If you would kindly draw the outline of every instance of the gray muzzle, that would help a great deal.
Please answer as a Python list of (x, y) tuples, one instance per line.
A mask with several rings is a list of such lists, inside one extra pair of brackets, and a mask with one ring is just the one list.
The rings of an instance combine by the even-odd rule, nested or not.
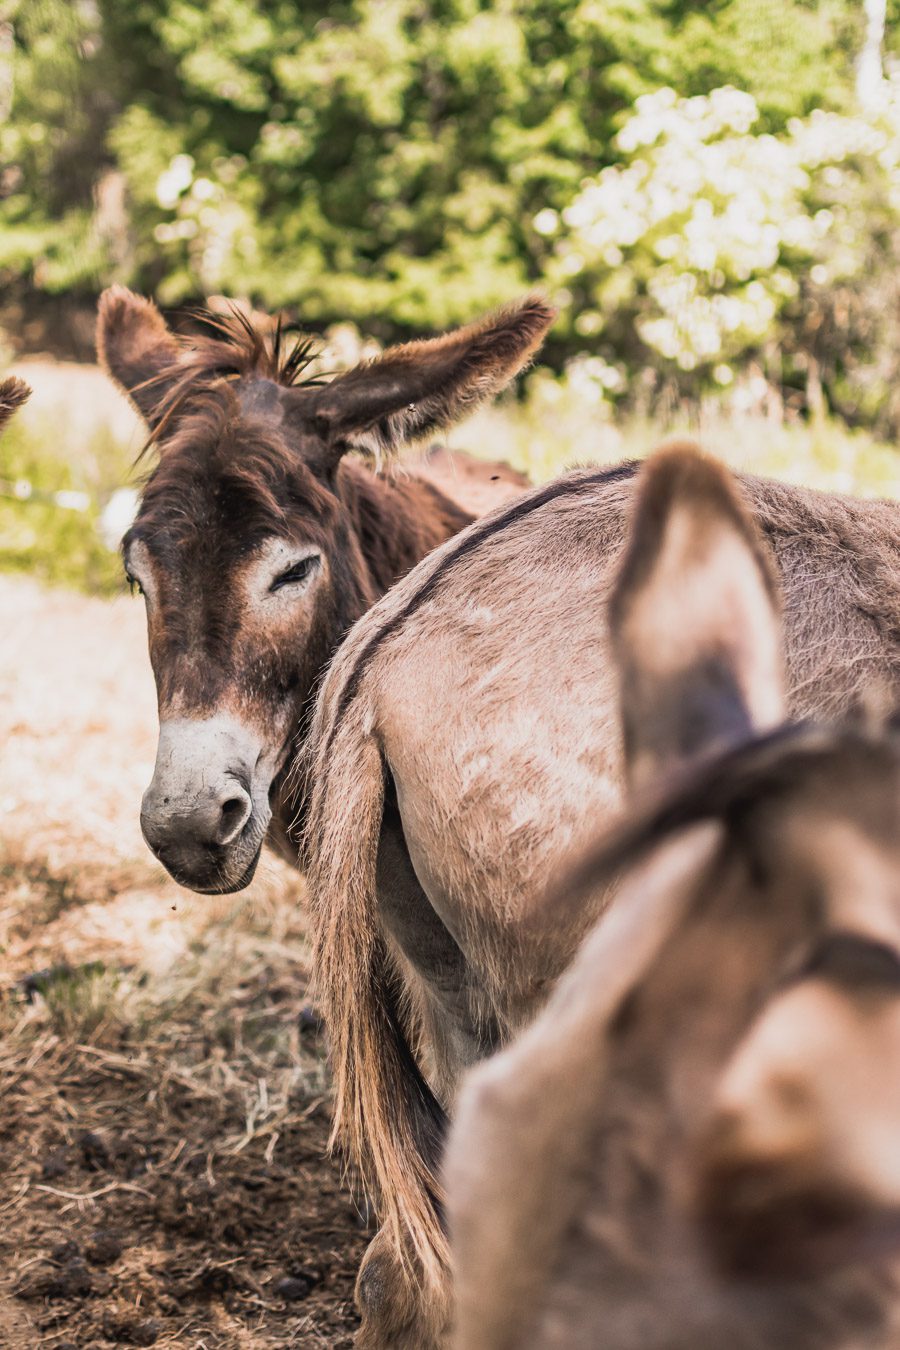
[(244, 724), (226, 713), (203, 719), (173, 718), (162, 720), (154, 776), (142, 800), (141, 827), (148, 845), (178, 883), (204, 893), (223, 893), (241, 889), (252, 879), (271, 816), (268, 797), (276, 755), (268, 753), (259, 736)]

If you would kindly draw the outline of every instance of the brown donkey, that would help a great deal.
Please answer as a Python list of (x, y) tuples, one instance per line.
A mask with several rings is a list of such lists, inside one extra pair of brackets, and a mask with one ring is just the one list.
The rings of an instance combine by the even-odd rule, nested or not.
[(604, 909), (614, 881), (614, 907), (596, 924), (535, 1024), (464, 1083), (447, 1149), (446, 1180), (456, 1279), (456, 1350), (758, 1350), (888, 1350), (900, 1338), (900, 735), (805, 725), (758, 733), (782, 699), (777, 661), (763, 671), (757, 653), (777, 653), (779, 641), (770, 567), (725, 473), (710, 463), (665, 455), (643, 472), (631, 540), (612, 599), (611, 622), (628, 765), (635, 780), (654, 775), (665, 787), (635, 797), (617, 826), (547, 903), (557, 916)]
[(147, 418), (160, 458), (144, 489), (137, 519), (123, 542), (125, 569), (146, 598), (150, 654), (158, 689), (160, 736), (154, 776), (142, 803), (141, 824), (148, 843), (176, 880), (201, 892), (237, 891), (251, 880), (265, 836), (296, 864), (292, 829), (302, 804), (285, 768), (330, 657), (351, 624), (421, 557), (473, 519), (423, 476), (383, 478), (346, 454), (355, 449), (381, 456), (453, 422), (504, 386), (535, 352), (554, 315), (537, 297), (441, 338), (397, 347), (327, 383), (305, 377), (310, 345), (285, 346), (280, 328), (268, 339), (242, 316), (209, 318), (218, 335), (189, 341), (176, 339), (153, 304), (116, 286), (101, 299), (98, 332), (99, 360)]
[[(542, 903), (559, 870), (621, 803), (623, 772), (614, 670), (604, 616), (634, 493), (635, 467), (575, 473), (523, 497), (436, 550), (355, 626), (329, 669), (308, 744), (313, 792), (307, 841), (319, 998), (330, 1031), (336, 1084), (336, 1130), (377, 1204), (383, 1226), (364, 1262), (357, 1293), (364, 1319), (360, 1345), (422, 1349), (440, 1343), (447, 1313), (446, 1247), (437, 1174), (444, 1112), (452, 1107), (458, 1075), (529, 1022), (573, 954), (592, 916), (584, 911), (561, 917)], [(746, 476), (739, 489), (772, 548), (785, 597), (786, 686), (791, 714), (838, 717), (871, 681), (900, 686), (900, 511), (895, 505), (835, 497)], [(756, 717), (761, 725), (778, 722), (781, 710), (764, 695), (778, 650), (762, 645), (745, 653), (763, 693)], [(679, 624), (674, 608), (660, 625), (659, 661), (678, 649)], [(654, 730), (641, 722), (629, 728), (634, 770), (643, 774), (643, 738)], [(736, 630), (732, 641), (743, 650), (749, 637)]]
[(27, 400), (31, 392), (29, 386), (22, 380), (14, 376), (10, 376), (0, 381), (0, 432), (19, 407)]

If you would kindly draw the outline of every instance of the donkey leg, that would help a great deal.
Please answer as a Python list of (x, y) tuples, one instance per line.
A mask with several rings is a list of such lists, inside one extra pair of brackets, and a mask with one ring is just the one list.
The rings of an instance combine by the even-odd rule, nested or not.
[(449, 1272), (445, 1278), (442, 1288), (430, 1290), (427, 1297), (410, 1276), (386, 1231), (382, 1229), (378, 1232), (365, 1253), (356, 1284), (356, 1302), (363, 1321), (354, 1341), (357, 1350), (445, 1350), (449, 1343), (451, 1296)]
[[(467, 966), (463, 954), (435, 912), (416, 875), (409, 856), (393, 791), (388, 787), (377, 864), (378, 911), (419, 1025), (422, 1070), (439, 1099), (450, 1102), (461, 1069), (488, 1050), (468, 1013)], [(360, 1350), (441, 1350), (447, 1343), (450, 1305), (449, 1276), (437, 1259), (430, 1263), (427, 1275), (414, 1253), (398, 1250), (397, 1239), (382, 1228), (370, 1245), (359, 1272), (356, 1293), (362, 1324), (356, 1343)], [(435, 1139), (430, 1144), (435, 1153), (426, 1160), (436, 1174), (440, 1167), (440, 1142)]]
[(446, 1107), (453, 1098), (459, 1074), (497, 1048), (498, 1034), (493, 1018), (482, 1007), (473, 983), (473, 974), (464, 953), (434, 909), (415, 872), (406, 843), (393, 785), (387, 784), (377, 866), (378, 905), (381, 922), (403, 973), (405, 988), (420, 1020), (431, 1086)]

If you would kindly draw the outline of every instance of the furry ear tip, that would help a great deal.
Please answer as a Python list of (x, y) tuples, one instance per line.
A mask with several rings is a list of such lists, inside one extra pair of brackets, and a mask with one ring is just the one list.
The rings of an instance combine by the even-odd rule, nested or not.
[(98, 304), (98, 308), (101, 314), (116, 308), (125, 308), (147, 302), (142, 297), (122, 284), (116, 283), (105, 288), (101, 293)]
[(735, 522), (747, 523), (747, 512), (741, 501), (735, 479), (727, 467), (706, 453), (697, 442), (677, 441), (663, 446), (645, 461), (639, 470), (637, 509), (668, 510), (678, 503), (704, 507), (714, 504), (731, 516)]
[(541, 292), (533, 292), (510, 304), (509, 309), (513, 315), (529, 322), (543, 331), (548, 330), (558, 316), (558, 309), (550, 303)]
[(535, 290), (528, 293), (524, 298), (524, 303), (532, 307), (550, 319), (557, 318), (559, 311), (557, 306), (553, 304), (542, 290)]
[(164, 326), (164, 321), (153, 301), (133, 291), (121, 284), (114, 284), (103, 291), (98, 302), (98, 338), (102, 340), (104, 333), (123, 323), (133, 320), (144, 323), (151, 322), (156, 326)]
[(619, 626), (629, 605), (634, 586), (649, 574), (648, 560), (656, 557), (676, 515), (684, 513), (692, 520), (694, 536), (713, 526), (726, 526), (739, 534), (751, 550), (773, 599), (777, 592), (774, 567), (767, 551), (761, 544), (757, 527), (742, 499), (738, 484), (728, 468), (704, 452), (696, 442), (686, 440), (666, 443), (639, 466), (628, 541), (621, 568), (610, 598), (610, 620), (614, 630)]
[(665, 441), (645, 459), (640, 471), (642, 477), (670, 475), (680, 470), (691, 471), (696, 467), (701, 473), (713, 466), (720, 472), (719, 466), (706, 454), (698, 442), (688, 439)]

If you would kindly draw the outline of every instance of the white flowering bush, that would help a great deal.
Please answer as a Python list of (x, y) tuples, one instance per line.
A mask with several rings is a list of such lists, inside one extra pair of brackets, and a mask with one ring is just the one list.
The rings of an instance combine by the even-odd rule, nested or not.
[[(694, 371), (714, 385), (730, 385), (735, 362), (764, 347), (778, 345), (798, 368), (808, 365), (814, 330), (829, 329), (822, 315), (830, 290), (868, 283), (888, 240), (900, 232), (900, 86), (886, 82), (882, 104), (874, 113), (852, 116), (823, 112), (791, 122), (783, 135), (755, 134), (759, 111), (751, 95), (729, 87), (684, 100), (667, 88), (641, 98), (615, 141), (621, 160), (586, 182), (562, 214), (542, 209), (532, 225), (553, 244), (552, 275), (563, 301), (570, 300), (577, 335), (603, 340), (634, 363), (641, 358), (680, 379)], [(818, 314), (811, 328), (809, 306)]]

